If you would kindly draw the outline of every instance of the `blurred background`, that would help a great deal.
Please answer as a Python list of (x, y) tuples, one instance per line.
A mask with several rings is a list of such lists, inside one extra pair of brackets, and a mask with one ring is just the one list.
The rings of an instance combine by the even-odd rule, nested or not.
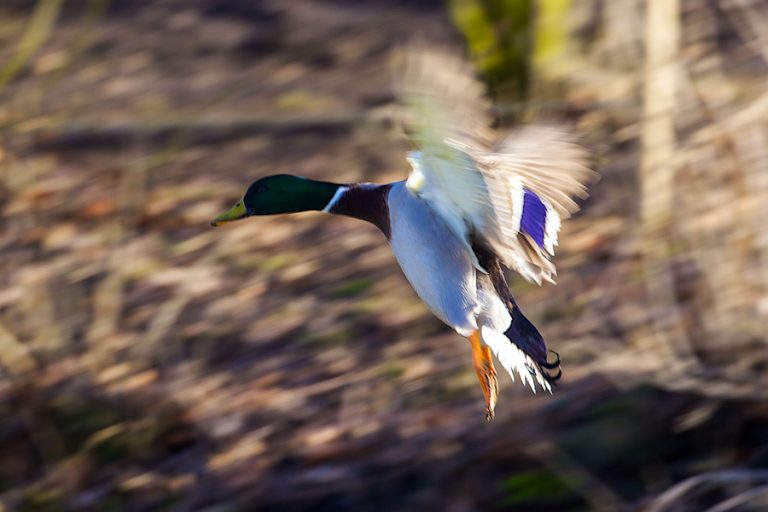
[[(756, 0), (1, 0), (0, 16), (0, 511), (299, 511), (768, 511), (768, 4)], [(553, 396), (536, 396), (502, 376), (497, 418), (486, 424), (468, 344), (430, 315), (409, 287), (378, 230), (359, 221), (309, 214), (255, 219), (212, 230), (207, 221), (239, 198), (252, 179), (279, 171), (336, 181), (394, 181), (407, 176), (406, 145), (392, 122), (391, 49), (414, 38), (471, 56), (497, 101), (501, 129), (542, 117), (567, 119), (576, 126), (602, 176), (580, 214), (564, 225), (558, 257), (559, 285), (539, 288), (513, 278), (513, 292), (564, 362), (564, 377)]]

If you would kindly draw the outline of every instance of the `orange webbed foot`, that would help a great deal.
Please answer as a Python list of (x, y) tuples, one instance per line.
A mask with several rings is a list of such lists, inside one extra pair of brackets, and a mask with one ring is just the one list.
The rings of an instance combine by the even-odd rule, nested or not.
[(497, 374), (493, 364), (490, 349), (482, 343), (479, 331), (476, 331), (468, 338), (472, 348), (472, 362), (485, 399), (486, 407), (485, 416), (487, 420), (491, 420), (494, 416), (494, 412), (498, 396), (498, 387)]

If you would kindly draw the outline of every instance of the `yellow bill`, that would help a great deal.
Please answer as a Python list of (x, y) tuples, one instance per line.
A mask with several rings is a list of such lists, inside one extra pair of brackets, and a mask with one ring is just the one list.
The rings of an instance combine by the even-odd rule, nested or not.
[(248, 213), (244, 205), (243, 200), (239, 200), (233, 207), (211, 220), (210, 225), (215, 227), (225, 223), (241, 219), (247, 217)]

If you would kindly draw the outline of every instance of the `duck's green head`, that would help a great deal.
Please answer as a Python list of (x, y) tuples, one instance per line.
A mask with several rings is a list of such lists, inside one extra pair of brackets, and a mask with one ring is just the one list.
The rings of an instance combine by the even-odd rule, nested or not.
[(242, 199), (231, 208), (211, 221), (211, 226), (218, 226), (224, 223), (245, 218), (254, 215), (267, 215), (298, 212), (314, 210), (323, 210), (333, 198), (340, 185), (331, 183), (312, 180), (298, 176), (288, 175), (275, 175), (260, 179), (251, 184)]

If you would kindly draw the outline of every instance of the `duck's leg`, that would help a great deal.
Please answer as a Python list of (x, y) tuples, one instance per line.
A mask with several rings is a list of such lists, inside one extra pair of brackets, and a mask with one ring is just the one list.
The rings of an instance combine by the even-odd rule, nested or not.
[(485, 398), (486, 406), (486, 419), (489, 420), (494, 417), (494, 411), (498, 395), (498, 384), (495, 370), (491, 356), (490, 349), (482, 343), (479, 329), (468, 338), (471, 344), (473, 365), (482, 389)]

